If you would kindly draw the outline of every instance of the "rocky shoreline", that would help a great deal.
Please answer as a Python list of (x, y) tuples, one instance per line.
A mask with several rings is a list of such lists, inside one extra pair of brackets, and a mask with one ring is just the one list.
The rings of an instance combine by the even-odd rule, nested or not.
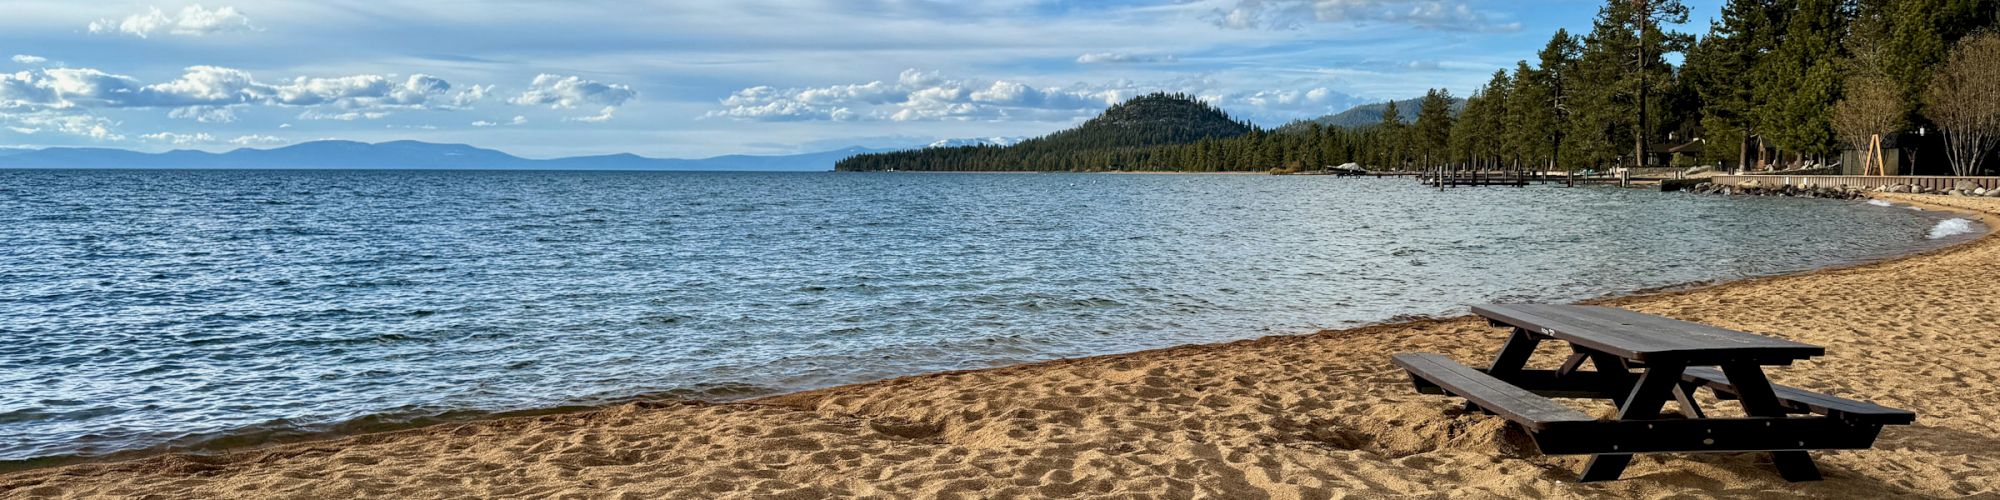
[(1801, 186), (1785, 184), (1765, 183), (1761, 181), (1752, 180), (1731, 185), (1711, 183), (1703, 183), (1679, 189), (1691, 193), (1711, 195), (1740, 195), (1820, 198), (1850, 200), (1866, 198), (1872, 193), (1891, 193), (2000, 198), (2000, 189), (1987, 189), (1968, 181), (1959, 181), (1950, 189), (1941, 189), (1909, 184), (1895, 184), (1871, 189), (1854, 186)]

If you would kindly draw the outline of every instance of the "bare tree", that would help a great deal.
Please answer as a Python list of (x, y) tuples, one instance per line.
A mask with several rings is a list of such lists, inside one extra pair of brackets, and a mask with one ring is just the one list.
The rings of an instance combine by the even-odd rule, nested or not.
[(1959, 41), (1949, 57), (1933, 78), (1926, 95), (1926, 115), (1939, 126), (1947, 144), (1947, 156), (1955, 174), (1962, 176), (1976, 175), (1981, 172), (1984, 160), (2000, 138), (2000, 34), (1988, 32), (1969, 36)]
[(1862, 151), (1862, 164), (1873, 165), (1878, 159), (1871, 147), (1878, 135), (1892, 133), (1902, 122), (1903, 107), (1892, 81), (1878, 74), (1864, 73), (1848, 79), (1845, 97), (1835, 105), (1831, 118), (1832, 126), (1842, 141)]

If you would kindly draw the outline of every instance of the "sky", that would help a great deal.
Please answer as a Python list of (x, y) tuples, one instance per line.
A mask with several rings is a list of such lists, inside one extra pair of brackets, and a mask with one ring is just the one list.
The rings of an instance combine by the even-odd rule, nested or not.
[[(202, 3), (50, 0), (6, 0), (0, 17), (0, 147), (84, 146), (142, 150), (266, 148), (323, 139), (465, 143), (535, 158), (625, 152), (660, 157), (801, 153), (849, 147), (912, 147), (947, 139), (1035, 136), (1074, 126), (1117, 101), (1155, 91), (1183, 92), (1211, 102), (1237, 117), (1267, 126), (1334, 113), (1359, 104), (1414, 97), (1435, 86), (1466, 96), (1498, 70), (1532, 57), (1557, 28), (1586, 32), (1599, 1), (1371, 0), (840, 0), (620, 1), (428, 0), (423, 2), (210, 0)], [(1706, 26), (1721, 0), (1686, 0), (1697, 26)]]

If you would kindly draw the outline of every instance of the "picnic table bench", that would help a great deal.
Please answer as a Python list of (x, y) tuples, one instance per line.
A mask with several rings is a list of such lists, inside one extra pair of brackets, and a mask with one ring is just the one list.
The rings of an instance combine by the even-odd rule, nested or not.
[[(1781, 475), (1791, 481), (1818, 480), (1821, 475), (1806, 450), (1868, 449), (1884, 426), (1914, 423), (1912, 412), (1770, 383), (1762, 367), (1787, 364), (1826, 353), (1823, 347), (1601, 306), (1515, 304), (1473, 306), (1472, 311), (1495, 326), (1511, 328), (1511, 334), (1487, 368), (1467, 367), (1439, 354), (1399, 353), (1392, 361), (1409, 372), (1418, 392), (1466, 398), (1467, 409), (1498, 415), (1523, 427), (1545, 455), (1593, 455), (1580, 478), (1585, 482), (1617, 479), (1636, 453), (1701, 452), (1770, 452)], [(1556, 370), (1527, 369), (1528, 360), (1542, 340), (1567, 341), (1572, 354)], [(1710, 418), (1692, 396), (1705, 387), (1719, 400), (1738, 400), (1746, 417)], [(1610, 399), (1619, 410), (1612, 420), (1598, 420), (1551, 398)], [(1676, 400), (1688, 418), (1661, 419), (1660, 411), (1668, 399)], [(1595, 371), (1580, 369), (1587, 360)]]

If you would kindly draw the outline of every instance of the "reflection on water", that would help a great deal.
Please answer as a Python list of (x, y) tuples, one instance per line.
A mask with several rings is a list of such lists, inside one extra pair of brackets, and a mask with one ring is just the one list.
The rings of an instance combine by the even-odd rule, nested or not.
[(344, 423), (362, 428), (451, 412), (533, 408), (641, 394), (727, 399), (901, 375), (1350, 326), (1401, 316), (1456, 313), (1463, 304), (1490, 301), (1568, 301), (1647, 287), (1781, 272), (1874, 257), (1940, 243), (1924, 237), (1946, 215), (1825, 200), (1701, 197), (1606, 189), (1514, 188), (1426, 190), (1405, 179), (1243, 176), (147, 171), (60, 172), (0, 171), (0, 460), (104, 452), (234, 434), (242, 441)]

